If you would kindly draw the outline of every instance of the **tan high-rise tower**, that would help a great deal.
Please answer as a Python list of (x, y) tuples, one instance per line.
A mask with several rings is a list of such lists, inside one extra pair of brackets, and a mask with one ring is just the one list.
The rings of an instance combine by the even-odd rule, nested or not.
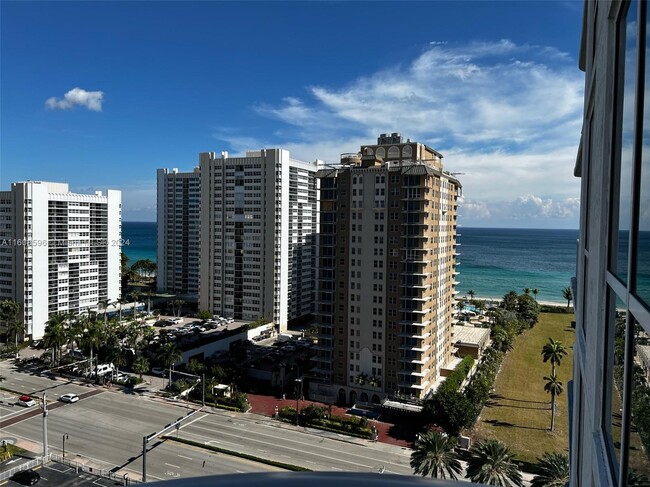
[(315, 300), (319, 342), (314, 373), (324, 381), (313, 389), (347, 402), (378, 402), (389, 394), (421, 398), (439, 384), (443, 367), (451, 360), (455, 286), (457, 203), (462, 184), (452, 175), (443, 170), (441, 154), (421, 143), (402, 140), (399, 134), (381, 134), (376, 145), (362, 146), (359, 154), (343, 154), (340, 166), (320, 170), (317, 175), (320, 185), (320, 226), (317, 286)]

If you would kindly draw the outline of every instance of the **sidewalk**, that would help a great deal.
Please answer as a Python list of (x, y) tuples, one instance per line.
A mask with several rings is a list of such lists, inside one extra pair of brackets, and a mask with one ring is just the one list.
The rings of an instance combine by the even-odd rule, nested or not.
[[(252, 407), (250, 412), (270, 417), (274, 416), (276, 406), (280, 409), (284, 407), (296, 407), (296, 399), (280, 399), (274, 397), (248, 393), (248, 399)], [(376, 427), (379, 435), (378, 442), (385, 443), (402, 447), (412, 447), (412, 442), (406, 439), (396, 437), (393, 433), (401, 428), (392, 423), (371, 420), (370, 423)], [(327, 404), (306, 400), (299, 400), (299, 408), (301, 409), (311, 404), (327, 408), (331, 407)], [(348, 408), (332, 405), (331, 410), (333, 415), (343, 416), (347, 415)], [(343, 435), (353, 440), (366, 441), (352, 436)]]

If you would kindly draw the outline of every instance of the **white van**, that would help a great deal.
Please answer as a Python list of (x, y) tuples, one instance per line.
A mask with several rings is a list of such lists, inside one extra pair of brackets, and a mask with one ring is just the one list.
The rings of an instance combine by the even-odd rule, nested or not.
[(105, 375), (109, 373), (113, 374), (112, 373), (116, 370), (112, 362), (107, 364), (99, 364), (96, 369), (97, 375)]

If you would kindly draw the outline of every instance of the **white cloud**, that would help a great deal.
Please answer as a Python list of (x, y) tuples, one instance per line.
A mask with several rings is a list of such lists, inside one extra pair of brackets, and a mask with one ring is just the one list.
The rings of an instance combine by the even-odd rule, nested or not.
[(463, 44), (431, 42), (419, 56), (401, 65), (393, 65), (337, 86), (306, 86), (308, 96), (292, 94), (275, 103), (268, 101), (255, 107), (257, 113), (278, 122), (274, 133), (266, 135), (264, 140), (246, 139), (233, 133), (218, 133), (214, 136), (242, 150), (241, 142), (260, 143), (250, 148), (278, 146), (290, 149), (293, 156), (306, 160), (318, 158), (335, 163), (342, 152), (357, 151), (360, 145), (374, 142), (379, 133), (400, 131), (404, 136), (430, 145), (444, 154), (445, 169), (465, 174), (459, 176), (466, 198), (465, 213), (481, 220), (491, 220), (507, 226), (521, 225), (524, 212), (531, 221), (526, 224), (540, 226), (557, 225), (578, 227), (577, 200), (580, 184), (573, 174), (582, 121), (584, 79), (574, 60), (566, 53), (549, 46), (519, 45), (507, 39), (491, 42), (471, 42)]
[(81, 106), (93, 111), (102, 111), (102, 106), (104, 95), (103, 91), (89, 91), (79, 88), (74, 88), (69, 91), (62, 98), (50, 97), (45, 103), (47, 108), (53, 110), (60, 109), (65, 110), (73, 108), (75, 106)]

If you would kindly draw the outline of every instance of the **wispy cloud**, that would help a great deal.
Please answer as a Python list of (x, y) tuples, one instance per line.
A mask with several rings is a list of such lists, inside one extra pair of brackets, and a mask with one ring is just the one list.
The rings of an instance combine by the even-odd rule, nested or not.
[[(442, 41), (431, 42), (421, 54), (407, 63), (391, 66), (338, 86), (309, 86), (305, 97), (294, 93), (277, 102), (266, 102), (255, 107), (257, 114), (278, 121), (277, 129), (264, 140), (268, 145), (282, 146), (301, 154), (297, 157), (308, 160), (318, 158), (336, 162), (340, 153), (357, 150), (359, 145), (374, 141), (378, 133), (400, 131), (404, 136), (426, 143), (444, 153), (446, 169), (466, 173), (461, 176), (466, 197), (499, 210), (500, 216), (510, 211), (509, 217), (515, 225), (524, 204), (534, 219), (564, 219), (568, 225), (577, 225), (577, 212), (562, 210), (565, 201), (572, 209), (579, 192), (579, 182), (572, 175), (582, 120), (583, 76), (567, 53), (548, 46), (521, 45), (505, 40), (455, 44)], [(232, 133), (221, 133), (216, 137), (235, 146), (243, 139)]]
[(45, 104), (48, 109), (55, 110), (59, 109), (64, 110), (70, 109), (76, 106), (84, 107), (92, 111), (102, 111), (102, 106), (104, 95), (103, 91), (87, 91), (79, 87), (69, 90), (62, 98), (52, 97), (46, 100)]

